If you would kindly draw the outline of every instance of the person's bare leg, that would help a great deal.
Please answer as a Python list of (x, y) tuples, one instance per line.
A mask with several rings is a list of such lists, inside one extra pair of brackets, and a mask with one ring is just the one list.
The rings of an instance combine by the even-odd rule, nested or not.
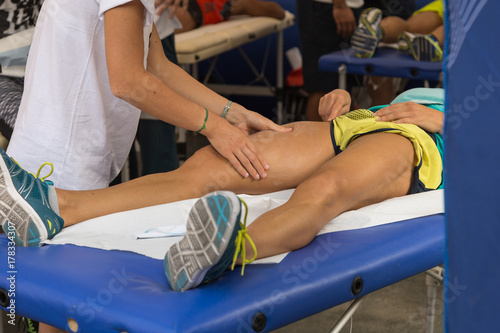
[(367, 78), (366, 85), (369, 93), (372, 100), (372, 105), (383, 105), (388, 104), (395, 98), (395, 94), (393, 85), (393, 81), (392, 77), (372, 76)]
[(423, 12), (416, 15), (412, 16), (407, 20), (409, 25), (408, 30), (407, 31), (413, 33), (428, 34), (438, 27), (443, 25), (443, 21), (437, 13), (432, 11)]
[(263, 16), (272, 17), (278, 19), (283, 19), (285, 16), (285, 12), (283, 8), (277, 3), (273, 1), (249, 0), (231, 0), (231, 15), (242, 15), (259, 16)]
[[(349, 145), (347, 149), (327, 162), (297, 187), (289, 201), (283, 205), (262, 215), (248, 227), (248, 233), (256, 245), (259, 258), (266, 257), (298, 249), (310, 243), (320, 230), (333, 218), (346, 211), (355, 209), (391, 198), (407, 194), (411, 186), (414, 157), (413, 143), (398, 134), (379, 133), (362, 136)], [(247, 252), (247, 258), (253, 257), (253, 252), (249, 246)]]
[(445, 30), (444, 25), (441, 25), (430, 33), (437, 39), (439, 43), (442, 48), (444, 47), (445, 34)]
[(384, 32), (384, 36), (382, 42), (388, 43), (392, 43), (397, 42), (398, 36), (403, 32), (408, 30), (409, 26), (408, 22), (400, 17), (394, 16), (389, 16), (382, 19), (380, 26)]
[(308, 98), (306, 106), (306, 119), (309, 121), (322, 121), (322, 120), (318, 112), (320, 99), (325, 95), (325, 93), (320, 91), (312, 91), (314, 92), (310, 92)]
[(386, 43), (392, 43), (397, 42), (399, 35), (405, 31), (413, 33), (429, 34), (435, 29), (444, 24), (438, 13), (429, 11), (420, 13), (409, 18), (406, 21), (396, 16), (385, 17), (381, 22), (381, 27), (384, 31), (384, 37), (382, 41)]
[(241, 177), (232, 166), (211, 147), (206, 147), (199, 150), (178, 169), (171, 172), (146, 176), (105, 189), (92, 191), (69, 191), (56, 189), (61, 217), (65, 220), (64, 225), (67, 226), (93, 218), (117, 212), (199, 197), (216, 190), (228, 190), (236, 193), (261, 194), (295, 187), (308, 177), (318, 168), (335, 154), (330, 136), (330, 122), (302, 122), (289, 124), (294, 130), (288, 133), (280, 133), (272, 131), (259, 132), (250, 137), (270, 165), (267, 178), (257, 180)]

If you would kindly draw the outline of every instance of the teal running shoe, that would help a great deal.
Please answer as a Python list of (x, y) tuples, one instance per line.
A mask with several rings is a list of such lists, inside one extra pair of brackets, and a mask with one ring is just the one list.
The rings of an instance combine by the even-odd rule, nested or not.
[(368, 8), (363, 11), (360, 17), (358, 26), (351, 37), (351, 47), (354, 51), (354, 55), (359, 58), (371, 58), (375, 52), (380, 40), (382, 39), (382, 29), (379, 27), (382, 19), (382, 12), (379, 8)]
[[(26, 171), (7, 155), (4, 150), (0, 148), (0, 220), (2, 227), (8, 238), (14, 241), (17, 246), (32, 247), (37, 247), (44, 241), (52, 238), (63, 228), (64, 222), (62, 218), (54, 212), (49, 202), (49, 187), (52, 183), (42, 180), (47, 177), (40, 178)], [(46, 163), (40, 167), (38, 174), (44, 166), (51, 163)]]
[[(240, 253), (243, 259), (242, 276), (244, 272), (244, 266), (256, 258), (257, 252), (253, 243), (246, 232), (246, 212), (244, 223), (240, 223), (241, 210), (240, 199), (232, 192), (221, 191), (211, 193), (201, 198), (195, 203), (188, 216), (186, 235), (169, 249), (165, 255), (164, 266), (167, 279), (172, 289), (176, 291), (185, 291), (196, 287), (202, 284), (212, 282), (225, 272), (229, 267), (233, 269)], [(246, 239), (255, 252), (252, 259), (246, 260), (245, 245)], [(245, 202), (241, 201), (246, 206)]]
[(443, 52), (441, 47), (438, 41), (430, 34), (420, 34), (414, 33), (404, 32), (398, 36), (398, 50), (399, 50), (412, 56), (415, 60), (420, 61), (426, 61), (437, 62), (442, 61), (443, 56)]

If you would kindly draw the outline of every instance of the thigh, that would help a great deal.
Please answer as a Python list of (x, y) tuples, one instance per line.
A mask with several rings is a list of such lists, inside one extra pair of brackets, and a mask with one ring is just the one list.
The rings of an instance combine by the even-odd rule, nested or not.
[(406, 195), (409, 191), (412, 182), (414, 158), (414, 151), (412, 143), (407, 139), (397, 134), (377, 133), (362, 136), (354, 141), (341, 153), (321, 166), (317, 171), (297, 188), (290, 201), (291, 205), (295, 199), (299, 202), (321, 199), (324, 213), (323, 219), (325, 223), (345, 211), (356, 209), (394, 197)]
[(199, 150), (179, 168), (182, 177), (189, 179), (194, 184), (203, 184), (202, 193), (218, 190), (230, 190), (237, 193), (256, 194), (266, 193), (293, 188), (309, 177), (323, 164), (335, 155), (330, 135), (330, 122), (299, 122), (286, 125), (294, 128), (292, 132), (286, 133), (280, 133), (272, 131), (262, 131), (251, 136), (252, 141), (271, 167), (267, 171), (267, 177), (256, 181), (250, 177), (246, 178), (241, 177), (225, 158), (219, 154), (211, 147), (206, 147)]
[(407, 31), (414, 33), (428, 34), (443, 24), (443, 20), (442, 19), (437, 12), (433, 11), (424, 11), (426, 12), (421, 12), (409, 18), (407, 22), (409, 26)]

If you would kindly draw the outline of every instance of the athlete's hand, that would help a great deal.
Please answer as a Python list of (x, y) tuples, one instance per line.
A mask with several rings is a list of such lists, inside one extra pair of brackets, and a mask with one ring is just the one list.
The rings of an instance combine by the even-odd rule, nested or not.
[(156, 12), (157, 15), (161, 15), (165, 10), (170, 9), (170, 13), (169, 18), (173, 18), (178, 10), (181, 13), (185, 13), (183, 12), (187, 11), (189, 1), (187, 0), (155, 0), (155, 4)]
[(442, 133), (444, 122), (444, 113), (426, 106), (409, 101), (410, 102), (399, 103), (393, 104), (381, 109), (373, 114), (377, 117), (377, 121), (385, 121), (397, 123), (402, 123), (413, 124), (418, 126), (426, 131), (433, 133)]
[(330, 121), (337, 117), (346, 113), (350, 110), (351, 99), (350, 94), (346, 91), (342, 89), (335, 89), (321, 98), (319, 104), (318, 112), (323, 121)]

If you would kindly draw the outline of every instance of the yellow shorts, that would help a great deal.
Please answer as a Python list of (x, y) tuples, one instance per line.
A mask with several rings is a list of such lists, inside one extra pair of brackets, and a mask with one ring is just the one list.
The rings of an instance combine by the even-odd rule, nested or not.
[(424, 191), (437, 189), (440, 185), (442, 180), (443, 163), (439, 151), (433, 138), (426, 132), (416, 125), (410, 124), (398, 124), (390, 122), (378, 122), (371, 111), (363, 109), (359, 109), (348, 113), (333, 120), (331, 129), (333, 145), (337, 154), (345, 150), (350, 143), (357, 138), (364, 135), (382, 132), (391, 133), (395, 133), (404, 136), (412, 142), (415, 154), (414, 165), (414, 180), (412, 186), (411, 193), (416, 193)]
[(430, 12), (436, 12), (444, 22), (444, 7), (443, 0), (435, 0), (437, 1), (433, 1), (415, 12), (411, 15), (415, 15), (419, 13), (432, 11)]

